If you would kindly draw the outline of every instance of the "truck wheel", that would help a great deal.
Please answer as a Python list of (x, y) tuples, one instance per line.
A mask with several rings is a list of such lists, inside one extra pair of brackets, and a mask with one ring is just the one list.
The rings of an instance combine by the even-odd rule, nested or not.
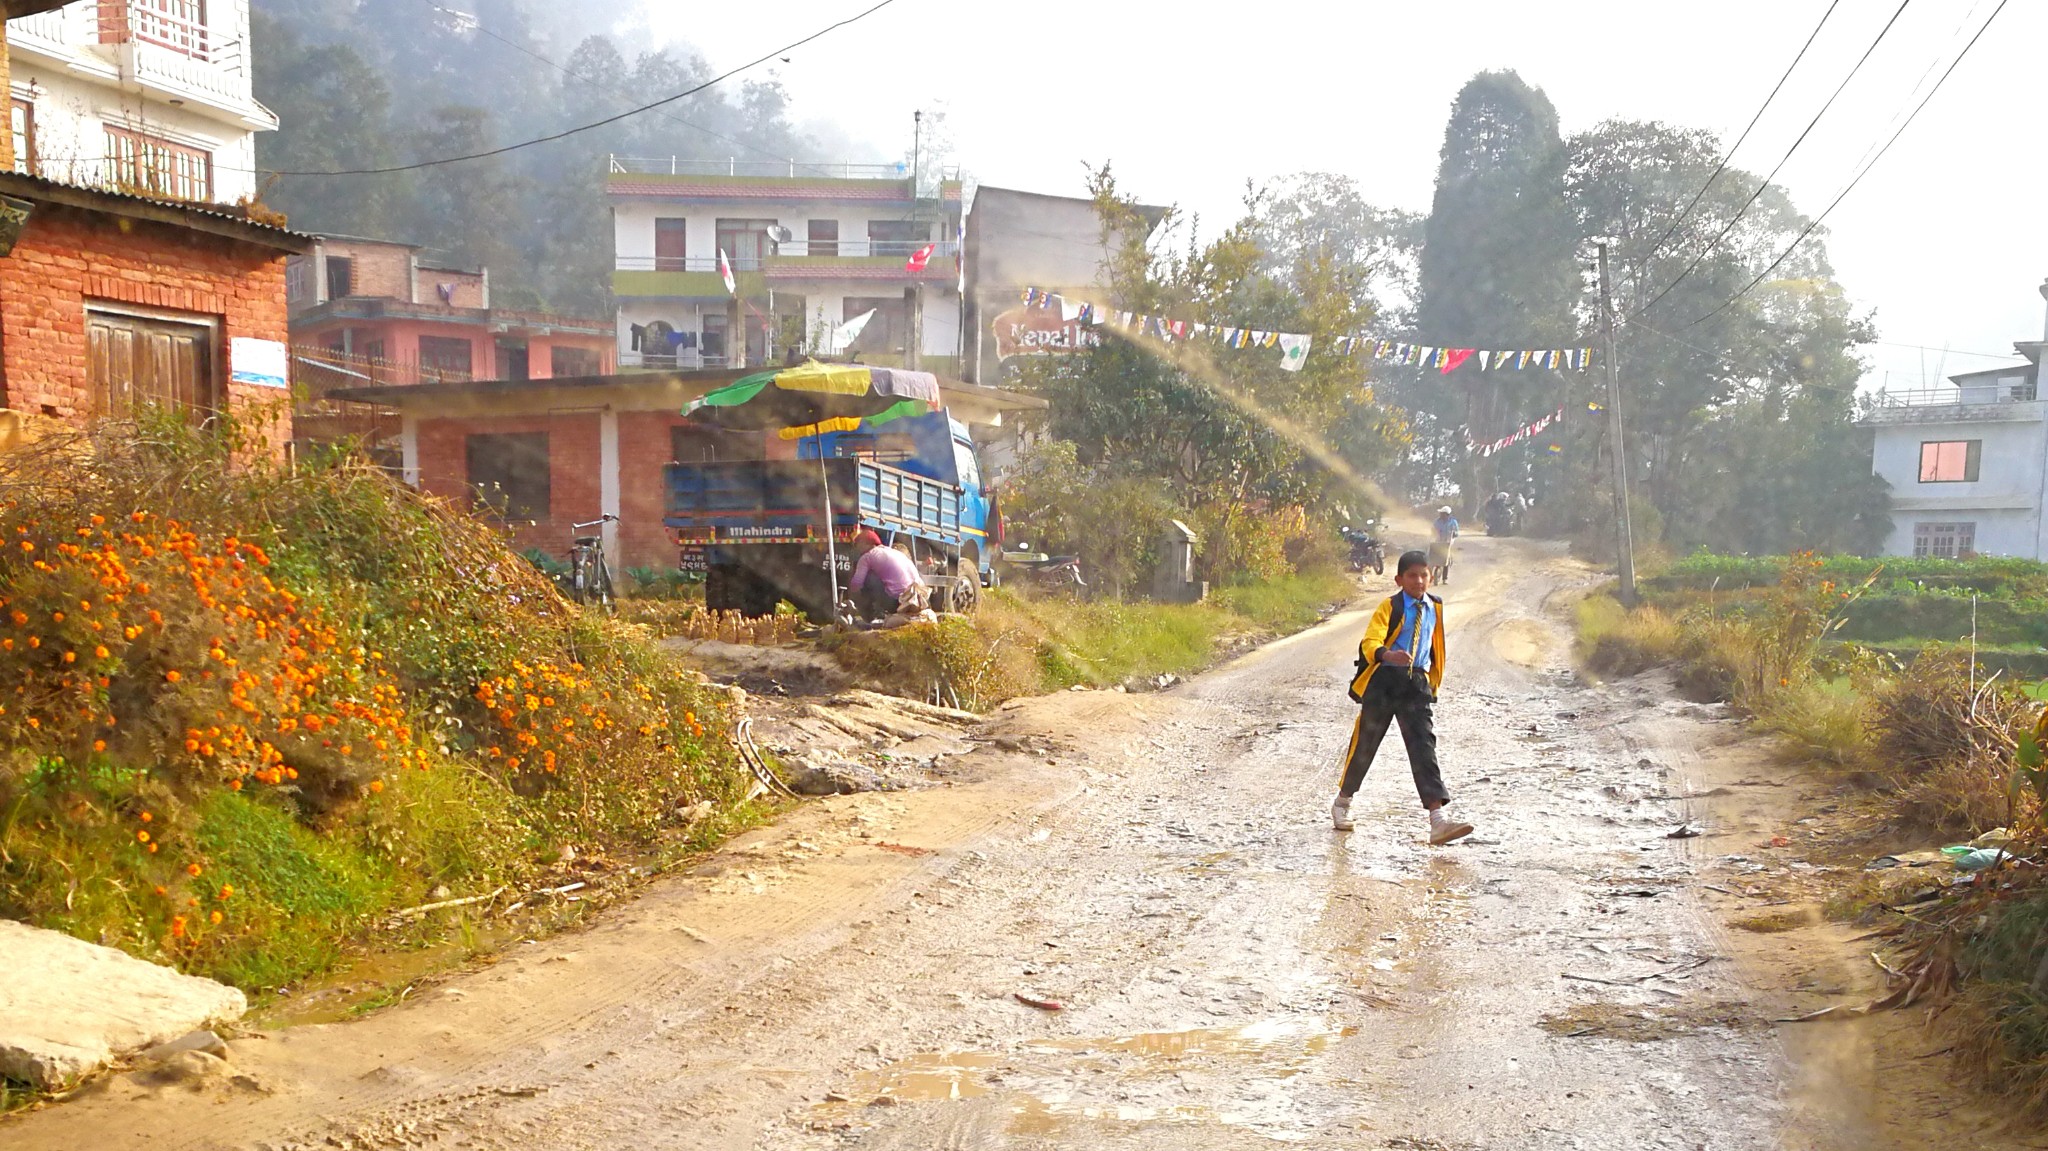
[(964, 615), (973, 615), (978, 605), (978, 575), (971, 572), (955, 579), (952, 584), (951, 610)]

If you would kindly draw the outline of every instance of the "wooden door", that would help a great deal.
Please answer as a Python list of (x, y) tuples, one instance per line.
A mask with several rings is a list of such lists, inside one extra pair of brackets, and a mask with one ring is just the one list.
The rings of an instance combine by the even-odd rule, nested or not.
[(130, 418), (143, 406), (178, 407), (199, 420), (217, 409), (212, 356), (213, 331), (209, 327), (119, 314), (89, 311), (87, 316), (89, 340), (89, 380), (93, 392), (95, 417)]

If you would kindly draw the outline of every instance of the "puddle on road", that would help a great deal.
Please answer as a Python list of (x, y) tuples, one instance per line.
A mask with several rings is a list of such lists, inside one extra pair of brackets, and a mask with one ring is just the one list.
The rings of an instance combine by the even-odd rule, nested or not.
[[(1125, 1123), (1202, 1122), (1254, 1128), (1273, 1138), (1303, 1138), (1312, 1120), (1299, 1115), (1284, 1085), (1356, 1028), (1331, 1029), (1299, 1019), (1278, 1018), (1232, 1028), (1204, 1028), (1092, 1038), (1050, 1038), (1023, 1042), (1013, 1056), (971, 1051), (922, 1053), (855, 1076), (840, 1100), (820, 1104), (818, 1109), (849, 1117), (874, 1103), (929, 1104), (999, 1098), (1009, 1113), (1011, 1130), (1020, 1134), (1051, 1134), (1068, 1121), (1100, 1121)], [(1200, 1103), (1185, 1102), (1191, 1077), (1216, 1079)]]

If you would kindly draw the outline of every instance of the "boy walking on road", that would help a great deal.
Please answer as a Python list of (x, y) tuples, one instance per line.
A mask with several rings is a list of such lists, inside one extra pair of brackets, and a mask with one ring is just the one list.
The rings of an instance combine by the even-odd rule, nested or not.
[(1339, 792), (1332, 808), (1333, 827), (1343, 832), (1354, 827), (1349, 808), (1391, 724), (1399, 724), (1419, 796), (1428, 814), (1430, 844), (1439, 846), (1473, 833), (1473, 826), (1443, 813), (1449, 797), (1441, 778), (1433, 726), (1433, 707), (1444, 669), (1446, 648), (1441, 599), (1428, 593), (1432, 572), (1431, 557), (1417, 550), (1402, 554), (1397, 565), (1397, 582), (1402, 590), (1378, 606), (1360, 644), (1359, 669), (1350, 687), (1350, 697), (1361, 705), (1347, 753)]

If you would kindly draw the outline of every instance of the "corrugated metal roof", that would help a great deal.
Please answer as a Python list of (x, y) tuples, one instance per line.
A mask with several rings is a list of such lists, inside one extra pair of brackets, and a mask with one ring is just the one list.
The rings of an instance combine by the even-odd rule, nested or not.
[[(219, 205), (160, 199), (131, 193), (56, 181), (24, 173), (0, 172), (0, 192), (80, 208), (125, 215), (123, 209), (147, 208), (158, 222), (178, 222), (163, 219), (167, 214), (201, 218), (184, 222), (218, 233), (228, 228), (245, 234), (238, 238), (295, 252), (310, 251), (317, 237), (251, 219), (247, 214)], [(216, 225), (209, 229), (202, 220)]]
[[(624, 196), (641, 196), (681, 199), (776, 201), (805, 200), (842, 200), (911, 203), (905, 189), (899, 182), (875, 181), (882, 187), (870, 188), (849, 187), (844, 183), (822, 185), (793, 182), (773, 185), (747, 184), (709, 180), (685, 182), (676, 180), (648, 181), (615, 178), (607, 184), (607, 193)], [(958, 187), (948, 187), (941, 198), (956, 204), (961, 198)]]

